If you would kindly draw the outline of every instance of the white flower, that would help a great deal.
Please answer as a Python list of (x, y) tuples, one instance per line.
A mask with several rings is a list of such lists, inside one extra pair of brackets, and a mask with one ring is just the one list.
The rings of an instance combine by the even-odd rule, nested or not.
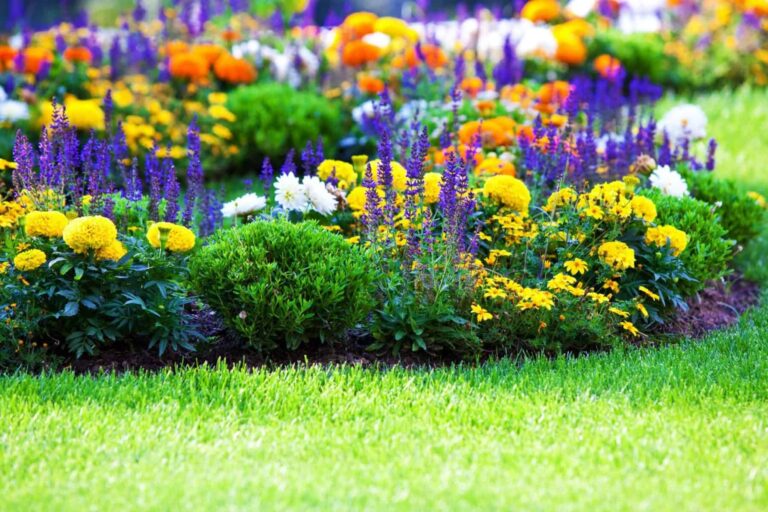
[(374, 32), (364, 36), (362, 39), (365, 43), (372, 45), (380, 49), (384, 49), (388, 47), (391, 42), (391, 38), (389, 35), (379, 32)]
[(620, 11), (617, 23), (619, 30), (625, 33), (655, 33), (660, 31), (662, 27), (661, 18), (661, 11), (666, 7), (666, 0), (623, 0), (620, 6)]
[(322, 215), (329, 215), (335, 211), (337, 206), (337, 198), (328, 191), (325, 184), (316, 176), (303, 178), (303, 185), (310, 207)]
[(558, 45), (557, 40), (552, 32), (551, 28), (543, 26), (534, 26), (530, 21), (524, 20), (528, 22), (524, 26), (524, 31), (522, 36), (516, 46), (516, 52), (519, 57), (542, 56), (549, 58), (554, 57), (557, 51)]
[(565, 9), (574, 16), (582, 18), (586, 17), (593, 11), (597, 4), (597, 0), (570, 0)]
[(662, 133), (666, 132), (671, 141), (675, 143), (679, 143), (685, 140), (692, 140), (706, 137), (707, 123), (707, 116), (699, 106), (690, 104), (685, 104), (673, 108), (664, 115), (657, 125), (658, 132)]
[(688, 186), (682, 176), (677, 172), (670, 169), (669, 166), (660, 166), (654, 170), (649, 179), (651, 186), (660, 190), (666, 195), (677, 197), (689, 196)]
[(228, 202), (223, 205), (222, 212), (223, 217), (227, 218), (237, 216), (243, 216), (260, 210), (266, 207), (266, 198), (253, 193), (248, 193), (232, 201)]
[(28, 105), (24, 102), (12, 100), (8, 100), (0, 102), (0, 121), (7, 121), (12, 122), (29, 119), (30, 115)]
[(275, 183), (275, 199), (279, 206), (286, 210), (306, 211), (307, 207), (307, 197), (305, 188), (298, 179), (292, 172), (288, 174), (283, 174), (279, 176)]

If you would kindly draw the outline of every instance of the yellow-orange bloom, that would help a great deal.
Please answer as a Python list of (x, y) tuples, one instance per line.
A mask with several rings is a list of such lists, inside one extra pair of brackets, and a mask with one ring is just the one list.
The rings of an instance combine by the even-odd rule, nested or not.
[(228, 54), (223, 54), (216, 62), (214, 66), (214, 74), (221, 80), (233, 84), (247, 84), (252, 82), (256, 79), (257, 73), (253, 65), (249, 62), (243, 59), (236, 58)]

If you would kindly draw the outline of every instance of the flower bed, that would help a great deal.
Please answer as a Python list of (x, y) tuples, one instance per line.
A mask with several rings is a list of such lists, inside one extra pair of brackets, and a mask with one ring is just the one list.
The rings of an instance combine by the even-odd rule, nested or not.
[[(613, 55), (599, 55), (586, 65), (595, 17), (574, 18), (556, 2), (535, 0), (524, 5), (519, 18), (476, 24), (477, 31), (501, 32), (503, 44), (494, 50), (477, 38), (458, 50), (444, 46), (451, 24), (413, 23), (356, 12), (332, 29), (300, 28), (290, 33), (254, 28), (244, 13), (222, 15), (209, 24), (169, 16), (150, 24), (140, 12), (111, 39), (107, 54), (99, 54), (98, 29), (37, 33), (1, 67), (7, 96), (25, 96), (33, 120), (3, 119), (18, 130), (10, 154), (0, 153), (4, 195), (0, 215), (5, 251), (0, 260), (0, 367), (42, 367), (76, 359), (152, 350), (174, 362), (197, 349), (203, 358), (254, 351), (258, 359), (279, 354), (348, 354), (352, 357), (453, 360), (525, 352), (560, 353), (662, 342), (669, 332), (700, 334), (700, 326), (726, 323), (701, 303), (732, 302), (737, 311), (754, 302), (751, 286), (738, 284), (733, 295), (712, 291), (735, 271), (731, 259), (755, 238), (764, 219), (765, 198), (715, 177), (717, 141), (707, 138), (707, 118), (699, 107), (682, 103), (657, 120), (653, 110), (664, 89)], [(246, 173), (245, 193), (226, 203), (215, 178)], [(554, 52), (525, 49), (532, 30), (540, 32), (536, 45), (554, 36)], [(309, 72), (309, 49), (323, 55), (324, 78)], [(291, 69), (279, 86), (281, 57), (291, 52)], [(226, 334), (210, 327), (211, 314), (226, 327)], [(236, 42), (242, 29), (259, 38)], [(143, 47), (141, 60), (126, 57)], [(52, 33), (57, 48), (44, 47)], [(285, 45), (285, 54), (264, 45)]]

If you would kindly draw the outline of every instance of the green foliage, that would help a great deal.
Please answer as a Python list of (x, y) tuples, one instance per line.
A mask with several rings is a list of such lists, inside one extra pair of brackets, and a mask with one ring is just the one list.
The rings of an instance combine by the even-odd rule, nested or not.
[(634, 34), (625, 34), (617, 30), (603, 30), (598, 33), (591, 43), (589, 51), (592, 57), (607, 53), (619, 59), (630, 75), (647, 77), (656, 83), (672, 85), (677, 87), (685, 85), (685, 79), (681, 74), (681, 66), (670, 56), (665, 51), (665, 43), (659, 35), (642, 33)]
[(158, 351), (161, 355), (168, 349), (193, 349), (193, 342), (200, 337), (184, 309), (193, 301), (187, 295), (184, 285), (186, 272), (184, 259), (149, 248), (144, 241), (130, 238), (125, 241), (128, 252), (120, 261), (97, 260), (90, 254), (76, 255), (59, 239), (52, 240), (32, 239), (32, 247), (45, 251), (48, 261), (36, 270), (22, 272), (12, 266), (2, 276), (0, 294), (0, 336), (4, 345), (42, 348), (60, 345), (77, 357), (96, 354), (100, 349), (120, 343), (139, 344)]
[(296, 90), (290, 86), (276, 83), (270, 83), (238, 88), (229, 95), (228, 106), (237, 118), (232, 130), (237, 138), (242, 165), (252, 171), (259, 164), (264, 156), (276, 160), (282, 159), (292, 149), (299, 153), (309, 141), (314, 142), (321, 137), (326, 148), (335, 148), (343, 133), (342, 113), (338, 105), (316, 93)]
[(720, 216), (720, 221), (727, 233), (728, 238), (734, 239), (738, 244), (745, 246), (758, 235), (765, 217), (765, 212), (761, 206), (738, 187), (735, 181), (717, 178), (713, 173), (687, 171), (683, 173), (693, 197), (717, 207), (717, 212)]
[(655, 190), (647, 190), (642, 193), (653, 200), (656, 205), (658, 216), (656, 222), (660, 224), (672, 225), (688, 234), (688, 245), (680, 256), (687, 272), (696, 281), (687, 281), (678, 284), (684, 297), (691, 296), (705, 287), (708, 282), (721, 278), (729, 272), (729, 263), (734, 255), (733, 246), (734, 242), (729, 239), (726, 231), (719, 221), (718, 209), (708, 203), (689, 197), (678, 198), (665, 195)]
[(481, 343), (469, 314), (473, 296), (474, 280), (468, 268), (457, 260), (449, 242), (438, 241), (427, 251), (421, 251), (416, 260), (392, 254), (388, 250), (378, 251), (375, 266), (381, 270), (382, 278), (378, 280), (377, 297), (379, 304), (373, 314), (371, 331), (376, 341), (369, 349), (397, 354), (404, 350), (425, 351), (430, 353), (447, 352), (458, 354), (470, 354), (479, 352)]
[(280, 347), (295, 349), (314, 340), (324, 342), (342, 338), (347, 330), (365, 318), (371, 307), (371, 284), (375, 277), (369, 266), (369, 258), (363, 251), (350, 245), (339, 236), (328, 232), (313, 222), (291, 223), (285, 220), (255, 222), (235, 229), (221, 231), (190, 260), (191, 281), (208, 304), (222, 315), (227, 324), (241, 334), (250, 345), (260, 350), (270, 350)]

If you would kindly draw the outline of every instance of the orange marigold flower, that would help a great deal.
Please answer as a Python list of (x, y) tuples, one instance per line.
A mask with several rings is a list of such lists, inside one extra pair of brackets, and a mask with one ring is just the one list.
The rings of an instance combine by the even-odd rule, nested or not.
[(199, 44), (193, 46), (191, 50), (194, 53), (204, 58), (209, 64), (209, 65), (213, 65), (225, 52), (224, 48), (218, 45), (212, 44)]
[(555, 56), (557, 60), (565, 64), (574, 66), (578, 66), (584, 63), (587, 57), (587, 48), (582, 38), (573, 31), (567, 28), (557, 26), (553, 28), (553, 33), (558, 44), (557, 51)]
[(482, 91), (484, 86), (482, 78), (477, 77), (465, 77), (462, 81), (460, 85), (462, 91), (463, 91), (472, 98), (476, 97), (478, 93)]
[(189, 50), (189, 46), (186, 42), (178, 40), (173, 40), (166, 43), (165, 48), (165, 55), (170, 58), (176, 55), (187, 53)]
[(347, 40), (359, 39), (366, 35), (374, 32), (374, 26), (378, 18), (376, 14), (369, 12), (358, 12), (348, 15), (341, 26), (341, 29)]
[(23, 51), (24, 73), (37, 74), (40, 70), (44, 62), (53, 62), (53, 55), (51, 51), (45, 48), (37, 47), (28, 47)]
[(426, 63), (429, 68), (434, 69), (441, 67), (447, 64), (448, 60), (447, 56), (440, 47), (432, 44), (422, 44), (420, 47), (420, 52), (416, 52), (416, 48), (410, 48), (406, 51), (405, 58), (405, 64), (409, 67), (413, 68), (423, 61)]
[(63, 54), (64, 59), (73, 62), (90, 63), (92, 59), (92, 55), (91, 51), (87, 48), (82, 46), (67, 47)]
[(13, 63), (13, 59), (17, 56), (17, 51), (13, 48), (9, 46), (5, 45), (0, 45), (0, 71), (11, 69)]
[(493, 148), (507, 144), (513, 134), (508, 133), (503, 126), (490, 120), (484, 121), (471, 121), (462, 125), (459, 130), (459, 139), (462, 144), (471, 145), (475, 137), (479, 137), (483, 147)]
[(523, 8), (521, 12), (521, 17), (534, 22), (541, 21), (548, 22), (560, 15), (560, 4), (555, 0), (530, 0)]
[(539, 101), (546, 104), (553, 103), (564, 104), (570, 93), (571, 87), (569, 83), (564, 81), (553, 81), (555, 82), (546, 83), (542, 85), (538, 92)]
[(603, 54), (594, 59), (594, 69), (603, 77), (609, 79), (615, 78), (621, 70), (621, 63), (618, 59), (607, 54)]
[(169, 70), (172, 77), (193, 81), (200, 81), (208, 76), (210, 66), (207, 60), (199, 54), (190, 53), (177, 54), (170, 58)]
[(233, 29), (228, 28), (222, 32), (221, 36), (224, 41), (230, 42), (234, 42), (240, 40), (241, 36), (239, 32)]
[(379, 78), (366, 74), (361, 74), (358, 78), (357, 84), (359, 89), (363, 92), (367, 94), (379, 94), (384, 90), (385, 86), (384, 81)]
[(257, 74), (256, 70), (251, 63), (243, 59), (236, 58), (228, 54), (223, 54), (216, 62), (214, 66), (214, 74), (221, 80), (233, 84), (245, 84), (253, 82), (256, 78)]
[(370, 62), (374, 62), (379, 59), (381, 52), (379, 48), (363, 41), (351, 41), (345, 45), (342, 52), (342, 61), (345, 65), (353, 67), (360, 67)]
[(516, 172), (514, 164), (508, 161), (497, 158), (487, 158), (475, 168), (475, 172), (479, 174), (481, 173), (515, 176)]

